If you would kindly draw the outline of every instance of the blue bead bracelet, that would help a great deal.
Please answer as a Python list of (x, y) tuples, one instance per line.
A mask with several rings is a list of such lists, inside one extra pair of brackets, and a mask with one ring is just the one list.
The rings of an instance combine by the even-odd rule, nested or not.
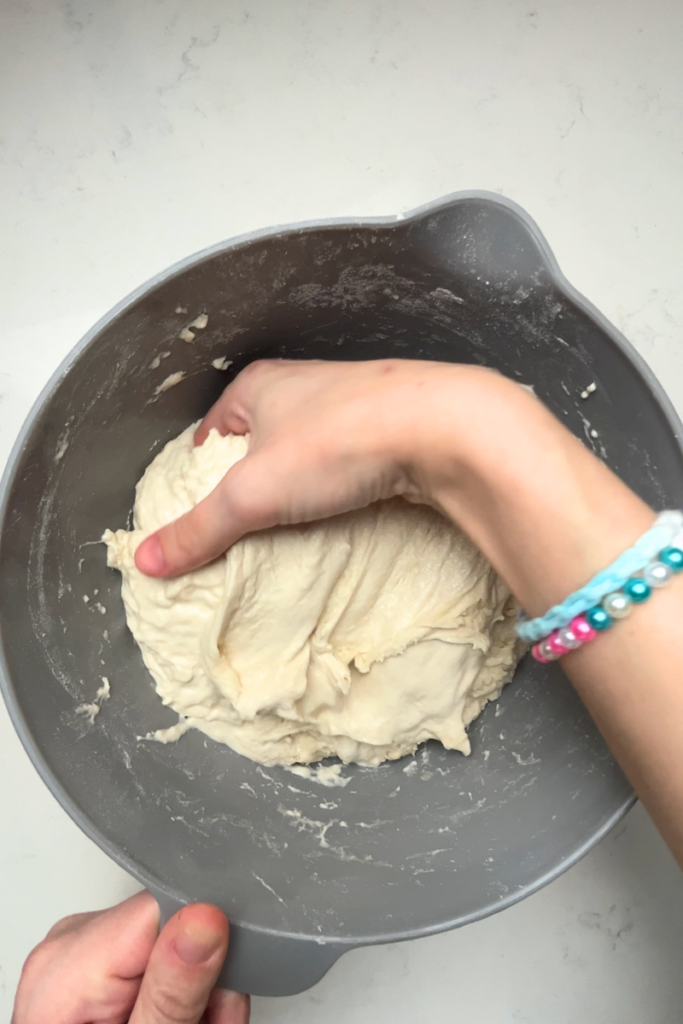
[(599, 573), (585, 586), (570, 596), (561, 604), (553, 607), (543, 616), (529, 621), (523, 615), (516, 626), (516, 632), (522, 639), (532, 643), (546, 637), (553, 631), (568, 625), (579, 615), (600, 604), (607, 595), (622, 589), (631, 578), (642, 572), (646, 583), (651, 586), (659, 585), (647, 578), (646, 571), (656, 560), (666, 567), (662, 572), (678, 571), (677, 557), (683, 550), (683, 511), (670, 510), (659, 513), (654, 524), (633, 546), (625, 552), (608, 568)]
[(536, 660), (546, 663), (555, 660), (589, 642), (608, 629), (618, 620), (629, 616), (636, 605), (644, 603), (651, 597), (653, 590), (665, 586), (673, 575), (683, 570), (683, 548), (670, 545), (661, 550), (658, 557), (649, 562), (643, 569), (641, 575), (634, 576), (625, 581), (622, 587), (606, 595), (600, 603), (589, 608), (570, 623), (553, 631), (542, 641), (534, 645), (532, 653)]

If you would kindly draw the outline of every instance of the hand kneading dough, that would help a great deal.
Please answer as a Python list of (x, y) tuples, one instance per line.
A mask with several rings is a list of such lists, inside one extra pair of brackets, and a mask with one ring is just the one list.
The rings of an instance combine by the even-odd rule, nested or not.
[(213, 489), (230, 466), (247, 454), (248, 438), (211, 433), (204, 445), (193, 449), (194, 425), (168, 444), (148, 468), (137, 487), (133, 531), (105, 532), (109, 564), (121, 570), (127, 621), (164, 703), (173, 707), (186, 722), (263, 765), (309, 763), (334, 754), (343, 761), (375, 765), (413, 751), (421, 742), (434, 737), (450, 748), (470, 753), (466, 727), (511, 677), (522, 649), (514, 634), (514, 606), (507, 587), (464, 536), (435, 511), (397, 498), (314, 524), (268, 530), (245, 538), (214, 563), (176, 580), (152, 580), (135, 569), (133, 554), (143, 537), (188, 510)]

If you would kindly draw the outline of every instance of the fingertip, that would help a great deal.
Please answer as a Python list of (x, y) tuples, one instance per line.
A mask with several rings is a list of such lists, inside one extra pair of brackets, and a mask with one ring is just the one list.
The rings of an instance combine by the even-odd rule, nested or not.
[(261, 528), (272, 523), (254, 523), (255, 516), (240, 508), (234, 491), (235, 475), (241, 473), (247, 460), (243, 459), (230, 469), (212, 492), (189, 511), (144, 539), (138, 546), (134, 556), (135, 564), (139, 571), (152, 578), (172, 578), (195, 570), (219, 557), (251, 528)]
[(123, 906), (128, 906), (137, 914), (143, 915), (148, 918), (158, 926), (160, 921), (160, 910), (158, 902), (152, 894), (147, 890), (144, 889), (123, 901)]
[(229, 928), (227, 918), (218, 908), (208, 904), (197, 904), (183, 908), (175, 917), (171, 926), (173, 934), (172, 943), (174, 951), (183, 963), (190, 965), (204, 964), (220, 952), (222, 960), (227, 948)]
[(168, 568), (163, 549), (158, 535), (154, 534), (141, 542), (135, 553), (134, 559), (137, 569), (148, 576), (159, 577), (167, 574)]
[(214, 905), (209, 903), (194, 903), (183, 907), (177, 914), (178, 919), (184, 923), (191, 921), (203, 927), (225, 931), (227, 934), (229, 927), (229, 922), (224, 912)]

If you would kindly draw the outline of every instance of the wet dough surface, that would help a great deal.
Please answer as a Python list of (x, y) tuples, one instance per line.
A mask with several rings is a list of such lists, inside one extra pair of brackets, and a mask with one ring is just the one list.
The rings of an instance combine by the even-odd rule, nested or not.
[(176, 580), (152, 580), (135, 569), (133, 555), (144, 536), (191, 508), (215, 487), (228, 468), (247, 453), (248, 438), (212, 433), (202, 447), (193, 448), (194, 425), (170, 442), (150, 465), (137, 486), (133, 531), (105, 532), (109, 564), (121, 572), (127, 621), (162, 699), (179, 713), (183, 722), (161, 739), (173, 739), (192, 726), (264, 765), (309, 763), (334, 754), (346, 762), (376, 764), (411, 752), (430, 737), (469, 754), (466, 727), (510, 679), (522, 649), (514, 634), (514, 603), (506, 586), (469, 541), (436, 511), (395, 498), (318, 523), (268, 530), (245, 538), (214, 563)]

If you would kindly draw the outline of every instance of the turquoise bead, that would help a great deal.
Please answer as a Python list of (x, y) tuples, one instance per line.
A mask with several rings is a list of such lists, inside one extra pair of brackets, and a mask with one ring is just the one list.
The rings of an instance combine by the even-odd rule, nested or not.
[(683, 568), (683, 551), (678, 548), (670, 546), (662, 550), (659, 556), (659, 560), (670, 567), (675, 572), (680, 572)]
[(633, 577), (626, 582), (623, 587), (624, 592), (629, 596), (634, 603), (642, 603), (648, 600), (652, 592), (650, 587), (641, 577)]
[(613, 618), (600, 606), (596, 606), (585, 612), (585, 617), (591, 627), (598, 631), (605, 631), (613, 624)]

